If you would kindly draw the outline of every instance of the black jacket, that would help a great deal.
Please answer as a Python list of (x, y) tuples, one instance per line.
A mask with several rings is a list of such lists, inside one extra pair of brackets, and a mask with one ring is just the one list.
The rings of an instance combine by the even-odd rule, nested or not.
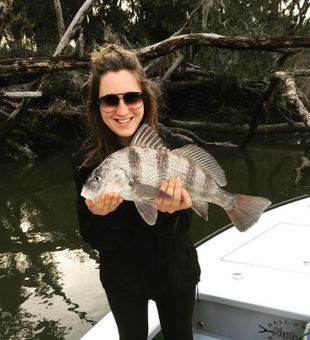
[[(200, 269), (197, 260), (197, 254), (189, 236), (188, 229), (191, 222), (191, 209), (185, 210), (171, 214), (159, 212), (156, 224), (152, 226), (147, 225), (139, 214), (133, 202), (125, 201), (113, 212), (103, 216), (94, 215), (89, 211), (84, 202), (84, 198), (79, 195), (86, 179), (93, 169), (85, 168), (79, 168), (85, 153), (84, 148), (80, 148), (73, 156), (73, 161), (75, 180), (78, 195), (77, 202), (77, 210), (81, 237), (99, 252), (100, 262), (100, 275), (103, 286), (107, 284), (117, 285), (125, 289), (140, 294), (157, 295), (169, 291), (176, 294), (199, 281)], [(166, 144), (171, 149), (183, 146), (187, 141), (172, 133), (160, 124), (160, 133)]]

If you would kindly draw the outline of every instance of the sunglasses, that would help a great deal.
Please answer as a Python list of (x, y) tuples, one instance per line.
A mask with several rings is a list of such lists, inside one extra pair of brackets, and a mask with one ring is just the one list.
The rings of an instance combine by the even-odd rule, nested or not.
[(103, 112), (107, 113), (111, 113), (116, 110), (119, 104), (121, 98), (122, 99), (123, 99), (126, 105), (131, 109), (136, 110), (142, 107), (144, 103), (143, 102), (144, 95), (140, 92), (125, 92), (127, 93), (109, 94), (99, 98), (98, 103), (99, 107)]

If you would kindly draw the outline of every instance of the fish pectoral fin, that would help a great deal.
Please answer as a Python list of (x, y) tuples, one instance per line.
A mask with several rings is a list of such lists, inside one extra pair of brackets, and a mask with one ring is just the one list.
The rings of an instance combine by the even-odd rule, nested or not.
[(208, 202), (204, 200), (194, 200), (193, 202), (192, 209), (200, 216), (207, 221), (208, 219)]
[(135, 201), (135, 204), (137, 209), (139, 213), (146, 223), (150, 225), (154, 225), (156, 221), (157, 217), (158, 214), (156, 205), (154, 201), (155, 200), (145, 200), (141, 201)]
[(133, 182), (129, 182), (129, 184), (133, 190), (135, 194), (136, 197), (141, 199), (150, 200), (156, 198), (171, 198), (171, 196), (158, 188), (146, 184), (142, 184)]

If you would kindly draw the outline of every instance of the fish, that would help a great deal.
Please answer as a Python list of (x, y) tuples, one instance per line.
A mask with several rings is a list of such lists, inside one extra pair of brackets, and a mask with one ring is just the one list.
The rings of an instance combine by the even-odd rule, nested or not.
[(109, 192), (115, 192), (126, 200), (133, 201), (139, 213), (147, 224), (155, 225), (158, 213), (154, 198), (172, 197), (160, 189), (162, 183), (168, 181), (170, 177), (179, 177), (192, 200), (192, 209), (204, 219), (208, 221), (208, 209), (209, 203), (218, 205), (224, 209), (232, 222), (239, 231), (244, 232), (256, 223), (266, 208), (271, 204), (270, 200), (262, 197), (231, 193), (223, 189), (228, 183), (224, 171), (214, 157), (196, 144), (188, 144), (182, 147), (171, 150), (165, 146), (163, 141), (155, 129), (146, 124), (142, 124), (135, 133), (129, 146), (123, 148), (113, 153), (103, 160), (90, 174), (82, 188), (81, 196), (96, 202), (100, 195)]

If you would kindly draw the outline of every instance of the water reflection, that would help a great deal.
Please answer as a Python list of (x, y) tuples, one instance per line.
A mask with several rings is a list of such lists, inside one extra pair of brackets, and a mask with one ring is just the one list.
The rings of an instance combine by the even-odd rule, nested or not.
[[(247, 150), (216, 148), (210, 148), (209, 151), (213, 154), (225, 171), (228, 182), (226, 189), (231, 192), (256, 195), (265, 197), (271, 200), (273, 204), (279, 202), (284, 201), (290, 198), (310, 193), (310, 170), (305, 170), (302, 179), (298, 185), (295, 184), (296, 176), (296, 168), (300, 166), (302, 157), (305, 153), (305, 147), (301, 145), (300, 146), (286, 145), (281, 147), (273, 145), (259, 144)], [(221, 208), (210, 204), (209, 215), (209, 220), (206, 224), (200, 217), (195, 216), (194, 221), (194, 228), (192, 228), (192, 238), (196, 241), (200, 240), (210, 232), (217, 230), (220, 227), (231, 222)], [(209, 230), (206, 234), (206, 228)]]
[[(0, 163), (0, 333), (2, 339), (77, 339), (108, 311), (107, 299), (99, 283), (97, 265), (97, 254), (85, 245), (78, 234), (75, 212), (75, 195), (69, 157), (65, 154), (28, 163)], [(299, 185), (295, 185), (296, 173), (295, 168), (299, 167), (304, 151), (303, 147), (269, 148), (261, 145), (245, 151), (234, 149), (210, 148), (210, 152), (214, 155), (225, 170), (228, 180), (227, 191), (252, 194), (268, 197), (274, 203), (309, 192), (310, 184), (310, 171), (306, 171)], [(193, 240), (197, 241), (230, 221), (221, 208), (210, 204), (209, 219), (208, 223), (196, 216), (191, 229)]]
[(74, 203), (75, 198), (69, 158), (64, 154), (54, 158), (25, 164), (14, 163), (10, 164), (1, 164), (0, 191), (0, 300), (0, 329), (1, 339), (76, 339), (89, 328), (107, 311), (107, 302), (97, 277), (97, 254), (86, 247), (78, 235)]

